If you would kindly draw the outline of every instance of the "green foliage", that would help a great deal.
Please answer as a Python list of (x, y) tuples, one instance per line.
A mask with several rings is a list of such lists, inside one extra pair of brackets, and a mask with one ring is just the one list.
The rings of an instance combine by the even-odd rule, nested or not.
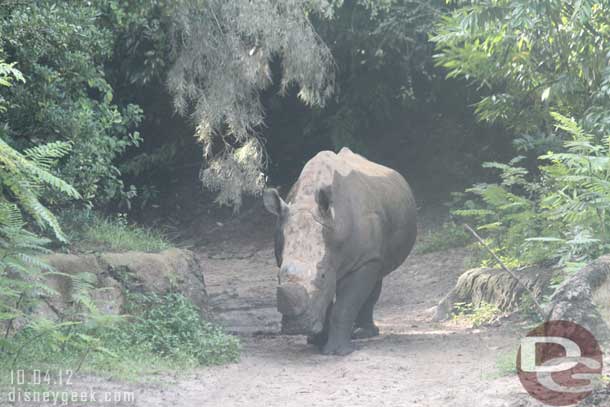
[(112, 250), (119, 251), (127, 251), (131, 250), (149, 252), (157, 252), (168, 249), (172, 246), (161, 233), (153, 229), (149, 229), (133, 224), (128, 223), (126, 218), (119, 215), (116, 219), (94, 217), (92, 223), (85, 228), (82, 245), (94, 245), (98, 247), (107, 247)]
[(439, 23), (434, 39), (438, 48), (437, 62), (448, 70), (448, 77), (464, 77), (478, 85), (482, 96), (475, 109), (481, 120), (501, 123), (511, 128), (516, 135), (525, 136), (546, 146), (553, 145), (551, 111), (574, 115), (583, 119), (587, 127), (594, 127), (598, 131), (607, 133), (610, 71), (606, 59), (610, 26), (610, 11), (604, 2), (592, 1), (561, 1), (547, 0), (539, 1), (478, 0), (474, 1), (456, 1), (456, 9)]
[[(484, 166), (500, 171), (500, 183), (478, 184), (467, 191), (478, 198), (467, 202), (456, 213), (469, 219), (487, 236), (488, 242), (501, 257), (513, 265), (544, 262), (560, 264), (568, 272), (608, 250), (607, 219), (608, 181), (608, 135), (610, 131), (610, 70), (606, 61), (609, 52), (610, 12), (603, 1), (497, 1), (455, 1), (455, 9), (438, 24), (434, 40), (438, 46), (437, 63), (448, 70), (448, 76), (464, 78), (477, 86), (481, 94), (475, 110), (481, 120), (504, 125), (512, 131), (515, 148), (530, 157), (519, 157), (507, 164), (489, 163)], [(557, 276), (557, 284), (564, 274)]]
[[(94, 0), (95, 7), (99, 10), (100, 25), (113, 33), (115, 39), (110, 69), (108, 71), (109, 81), (116, 90), (119, 95), (145, 91), (147, 86), (161, 86), (166, 80), (166, 74), (173, 59), (170, 55), (169, 31), (170, 15), (173, 9), (172, 3), (165, 0), (132, 0), (128, 1), (112, 0)], [(130, 100), (135, 99), (132, 94)]]
[(135, 316), (130, 322), (120, 327), (116, 333), (119, 342), (123, 343), (128, 347), (144, 347), (152, 353), (166, 358), (191, 359), (197, 360), (201, 364), (222, 364), (238, 360), (240, 347), (238, 340), (234, 337), (226, 335), (220, 328), (208, 322), (202, 320), (198, 311), (189, 300), (179, 294), (169, 294), (161, 297), (153, 294), (147, 295), (134, 295), (131, 299), (131, 308), (127, 311)]
[[(6, 333), (10, 332), (15, 318), (29, 318), (28, 310), (39, 300), (40, 295), (54, 295), (53, 291), (44, 281), (45, 274), (50, 273), (50, 267), (38, 258), (40, 254), (49, 252), (45, 247), (51, 240), (39, 236), (28, 229), (23, 214), (42, 230), (48, 229), (56, 239), (66, 242), (66, 238), (54, 214), (41, 202), (41, 198), (47, 191), (52, 190), (72, 198), (78, 198), (79, 194), (68, 184), (53, 175), (48, 171), (53, 159), (63, 156), (69, 149), (65, 143), (52, 143), (29, 150), (22, 154), (12, 148), (0, 138), (0, 222), (0, 320), (7, 324)], [(0, 128), (0, 137), (4, 135)]]
[(299, 99), (310, 105), (322, 105), (333, 92), (334, 79), (332, 59), (330, 52), (311, 27), (310, 15), (331, 15), (332, 6), (325, 0), (294, 0), (279, 2), (253, 2), (246, 0), (227, 2), (223, 0), (182, 0), (174, 10), (171, 40), (177, 60), (169, 72), (168, 85), (174, 97), (174, 104), (178, 113), (191, 113), (197, 127), (196, 137), (202, 144), (208, 164), (200, 176), (204, 185), (220, 192), (217, 202), (240, 207), (242, 192), (258, 194), (264, 185), (263, 171), (265, 160), (263, 147), (256, 133), (263, 124), (263, 108), (259, 94), (272, 84), (271, 62), (275, 59), (281, 60), (280, 92), (286, 92), (291, 86), (299, 86)]
[(466, 322), (474, 327), (478, 327), (492, 322), (499, 316), (501, 312), (496, 305), (483, 302), (476, 307), (470, 303), (455, 303), (452, 313), (452, 320), (457, 323)]
[(119, 220), (115, 221), (103, 219), (90, 226), (85, 233), (85, 240), (93, 242), (98, 242), (108, 246), (112, 250), (126, 251), (131, 250), (149, 252), (158, 252), (170, 248), (171, 246), (160, 233), (151, 229), (146, 229), (133, 225), (129, 225)]
[[(135, 105), (129, 104), (122, 106), (113, 103), (114, 92), (104, 73), (104, 65), (112, 55), (114, 38), (112, 30), (103, 26), (100, 13), (106, 1), (92, 2), (64, 2), (38, 1), (34, 2), (19, 2), (0, 7), (0, 57), (16, 62), (29, 81), (12, 87), (5, 97), (7, 104), (6, 111), (0, 114), (0, 121), (9, 122), (6, 141), (21, 147), (31, 147), (50, 142), (62, 141), (72, 143), (72, 153), (59, 163), (57, 170), (60, 177), (76, 187), (88, 202), (104, 203), (122, 194), (124, 188), (114, 160), (129, 147), (140, 143), (139, 133), (131, 131), (142, 119), (142, 111)], [(62, 195), (54, 195), (55, 200), (62, 201)]]
[(430, 253), (465, 246), (472, 242), (472, 237), (464, 229), (464, 228), (452, 222), (449, 222), (444, 224), (438, 229), (432, 231), (418, 239), (416, 250), (417, 253), (422, 254)]
[(315, 116), (308, 132), (326, 131), (336, 150), (346, 145), (358, 152), (365, 152), (368, 138), (401, 114), (415, 107), (416, 103), (421, 102), (430, 95), (418, 95), (417, 81), (425, 82), (434, 77), (436, 73), (430, 63), (432, 47), (427, 38), (427, 34), (440, 14), (442, 2), (389, 0), (381, 1), (358, 0), (343, 3), (337, 9), (332, 20), (319, 21), (321, 35), (331, 47), (339, 68), (337, 79), (337, 87), (340, 91), (329, 108)]
[[(539, 207), (529, 197), (539, 191), (539, 186), (526, 180), (527, 169), (517, 166), (522, 157), (518, 157), (506, 165), (497, 163), (486, 163), (486, 167), (500, 170), (502, 181), (498, 184), (477, 184), (465, 192), (478, 197), (474, 200), (466, 200), (463, 205), (463, 209), (455, 210), (454, 214), (475, 225), (477, 230), (486, 236), (486, 242), (505, 263), (514, 266), (518, 263), (526, 264), (541, 261), (550, 253), (539, 244), (526, 242), (524, 236), (534, 237), (549, 233), (540, 223), (541, 219), (537, 216)], [(486, 254), (482, 259), (489, 259)]]
[(594, 136), (585, 132), (575, 121), (553, 112), (559, 130), (571, 137), (563, 143), (564, 150), (558, 153), (550, 152), (539, 157), (539, 177), (533, 177), (523, 168), (516, 165), (521, 159), (512, 160), (508, 165), (490, 163), (485, 166), (500, 170), (502, 181), (498, 184), (480, 184), (468, 190), (479, 198), (475, 201), (466, 201), (465, 209), (457, 210), (454, 214), (474, 220), (478, 229), (485, 232), (492, 247), (501, 254), (521, 265), (542, 262), (553, 262), (572, 270), (606, 252), (610, 249), (610, 239), (608, 235), (609, 224), (607, 213), (610, 200), (610, 175), (608, 168), (610, 161), (609, 137), (603, 142), (597, 142)]
[(171, 244), (165, 236), (157, 229), (140, 226), (129, 221), (126, 214), (119, 213), (116, 217), (105, 217), (88, 210), (65, 211), (62, 217), (62, 221), (70, 235), (70, 239), (77, 250), (82, 251), (128, 251), (159, 252), (171, 248)]
[(323, 109), (306, 110), (276, 96), (270, 96), (269, 128), (265, 133), (271, 166), (270, 177), (272, 183), (286, 185), (297, 177), (303, 163), (321, 149), (339, 150), (343, 145), (373, 160), (384, 163), (409, 176), (409, 181), (417, 192), (418, 199), (441, 198), (447, 189), (465, 185), (479, 172), (482, 159), (499, 159), (496, 151), (508, 144), (503, 132), (492, 131), (476, 123), (472, 113), (473, 91), (461, 80), (445, 80), (444, 71), (433, 64), (434, 44), (429, 41), (429, 33), (446, 10), (445, 1), (394, 0), (382, 1), (355, 0), (342, 2), (337, 6), (332, 19), (314, 19), (314, 26), (331, 50), (336, 64), (336, 92)]
[(128, 304), (131, 315), (126, 317), (103, 314), (96, 307), (90, 296), (92, 288), (85, 274), (76, 280), (80, 286), (75, 290), (76, 302), (72, 313), (65, 322), (55, 322), (42, 318), (35, 319), (9, 340), (0, 340), (4, 350), (0, 355), (0, 366), (5, 369), (55, 369), (92, 372), (98, 374), (104, 372), (126, 379), (142, 379), (142, 375), (161, 369), (175, 370), (203, 365), (222, 364), (233, 362), (239, 358), (240, 346), (237, 338), (224, 334), (218, 327), (202, 320), (194, 306), (180, 294), (169, 294), (164, 296), (135, 294), (130, 295)]
[[(12, 82), (15, 81), (25, 82), (25, 79), (22, 74), (19, 70), (15, 68), (15, 63), (8, 64), (2, 59), (0, 59), (0, 86), (4, 87), (8, 87), (12, 86)], [(3, 95), (0, 95), (0, 113), (6, 112), (5, 100)]]
[(101, 312), (91, 295), (98, 277), (86, 271), (68, 277), (71, 281), (72, 301), (69, 308), (61, 313), (59, 320), (49, 319), (43, 315), (29, 316), (24, 322), (24, 327), (10, 336), (5, 336), (2, 341), (4, 366), (14, 369), (28, 364), (45, 363), (62, 355), (71, 355), (74, 361), (73, 369), (78, 372), (90, 353), (102, 353), (112, 356), (116, 356), (106, 346), (100, 333), (110, 329), (124, 317)]
[[(80, 195), (72, 186), (51, 173), (50, 169), (58, 159), (68, 154), (71, 145), (61, 142), (50, 143), (25, 150), (23, 154), (16, 151), (0, 138), (0, 162), (2, 169), (0, 173), (0, 184), (3, 188), (4, 195), (13, 198), (20, 206), (23, 211), (33, 218), (36, 223), (44, 229), (49, 227), (55, 236), (62, 241), (66, 240), (55, 216), (40, 201), (41, 196), (50, 190), (60, 193), (62, 196), (73, 199), (79, 199)], [(0, 137), (6, 136), (2, 128), (0, 132)]]
[[(51, 172), (56, 162), (70, 152), (70, 144), (58, 142), (41, 145), (19, 152), (4, 141), (6, 137), (6, 127), (0, 127), (0, 319), (5, 325), (5, 337), (12, 332), (14, 321), (18, 318), (27, 322), (31, 317), (30, 312), (42, 296), (49, 296), (55, 293), (45, 282), (45, 275), (51, 271), (49, 266), (39, 259), (38, 255), (49, 252), (45, 247), (51, 240), (39, 236), (31, 230), (35, 227), (48, 232), (59, 241), (65, 242), (66, 238), (55, 216), (43, 203), (43, 198), (54, 192), (68, 199), (79, 199), (80, 195), (74, 188)], [(14, 79), (23, 81), (21, 74), (12, 66), (0, 61), (0, 83), (5, 87), (11, 86)]]

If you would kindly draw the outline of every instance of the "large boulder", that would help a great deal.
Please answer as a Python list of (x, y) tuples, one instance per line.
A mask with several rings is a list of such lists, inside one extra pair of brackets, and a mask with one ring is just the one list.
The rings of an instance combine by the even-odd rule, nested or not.
[(94, 287), (90, 294), (100, 311), (110, 314), (119, 314), (124, 302), (123, 291), (119, 283), (112, 278), (106, 269), (99, 264), (95, 255), (78, 255), (57, 253), (45, 257), (43, 261), (53, 267), (54, 271), (46, 275), (46, 283), (57, 295), (43, 295), (43, 302), (37, 311), (52, 318), (56, 316), (63, 317), (70, 311), (75, 299), (75, 282), (80, 279)]
[(79, 279), (83, 279), (92, 286), (91, 296), (100, 311), (110, 314), (120, 314), (123, 310), (126, 292), (165, 294), (171, 292), (179, 292), (192, 301), (204, 317), (208, 317), (207, 296), (202, 267), (194, 253), (176, 248), (157, 253), (128, 252), (124, 253), (103, 253), (95, 255), (53, 254), (45, 257), (44, 261), (52, 266), (56, 272), (47, 275), (47, 284), (58, 294), (45, 296), (39, 312), (53, 316), (63, 317), (69, 311), (74, 300), (75, 290), (74, 283)]
[(577, 323), (592, 332), (598, 341), (605, 342), (610, 340), (610, 255), (601, 257), (584, 267), (560, 285), (553, 294), (546, 309), (548, 320), (567, 320)]
[(98, 262), (103, 265), (110, 275), (124, 287), (132, 292), (153, 293), (163, 294), (170, 292), (179, 292), (189, 299), (205, 314), (207, 310), (207, 296), (202, 268), (196, 256), (191, 251), (173, 248), (159, 253), (143, 253), (137, 252), (115, 253), (106, 253), (98, 256)]

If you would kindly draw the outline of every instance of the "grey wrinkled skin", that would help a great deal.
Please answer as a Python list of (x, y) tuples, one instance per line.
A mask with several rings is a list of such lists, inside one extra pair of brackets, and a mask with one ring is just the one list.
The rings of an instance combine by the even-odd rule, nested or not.
[(338, 154), (328, 151), (321, 151), (306, 164), (285, 202), (275, 189), (267, 189), (263, 195), (265, 207), (277, 217), (275, 236), (275, 255), (279, 269), (277, 293), (278, 309), (282, 314), (282, 333), (309, 335), (308, 342), (318, 346), (323, 354), (345, 355), (353, 351), (352, 339), (366, 338), (378, 335), (379, 331), (373, 320), (373, 308), (380, 295), (383, 277), (401, 265), (411, 251), (416, 239), (416, 204), (408, 184), (400, 174), (386, 167), (371, 162), (344, 147)]

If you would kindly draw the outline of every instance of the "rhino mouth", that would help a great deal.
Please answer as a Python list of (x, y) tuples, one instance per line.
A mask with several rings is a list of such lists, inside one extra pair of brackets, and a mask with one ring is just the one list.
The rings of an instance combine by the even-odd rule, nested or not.
[(310, 335), (319, 333), (323, 330), (323, 325), (316, 317), (310, 317), (307, 313), (298, 317), (294, 317), (283, 315), (281, 325), (281, 333), (287, 335)]
[(285, 284), (277, 288), (277, 303), (278, 309), (282, 315), (282, 333), (291, 335), (306, 334), (313, 334), (322, 330), (322, 324), (318, 322), (320, 319), (313, 308), (314, 302), (303, 286), (296, 284)]
[(332, 297), (330, 290), (314, 291), (311, 296), (303, 286), (296, 284), (285, 284), (277, 287), (277, 301), (278, 309), (282, 315), (282, 326), (281, 333), (289, 335), (310, 335), (320, 333), (323, 329), (327, 308)]

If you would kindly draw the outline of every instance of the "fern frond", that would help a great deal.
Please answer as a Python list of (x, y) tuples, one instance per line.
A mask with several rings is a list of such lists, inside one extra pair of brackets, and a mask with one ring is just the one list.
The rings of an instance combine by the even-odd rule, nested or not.
[(560, 129), (566, 132), (572, 136), (573, 140), (578, 141), (589, 141), (593, 140), (593, 136), (584, 132), (584, 130), (578, 124), (574, 119), (565, 116), (557, 112), (551, 112), (551, 115), (555, 121), (555, 126)]
[(64, 157), (69, 154), (72, 148), (71, 144), (67, 142), (56, 141), (24, 150), (23, 155), (41, 168), (48, 170), (55, 164), (57, 160)]

